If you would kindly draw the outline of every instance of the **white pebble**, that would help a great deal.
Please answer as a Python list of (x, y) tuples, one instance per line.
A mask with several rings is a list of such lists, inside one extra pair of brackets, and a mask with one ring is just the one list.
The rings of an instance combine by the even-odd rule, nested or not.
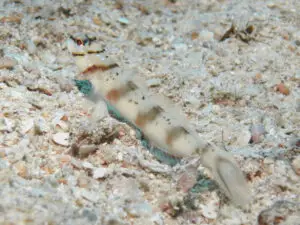
[(60, 120), (59, 122), (58, 120), (57, 126), (59, 126), (63, 131), (67, 131), (69, 129), (69, 125), (64, 121)]
[(300, 176), (300, 156), (299, 155), (293, 160), (292, 165), (292, 166), (296, 174)]
[(300, 31), (296, 32), (293, 34), (293, 38), (296, 42), (296, 40), (299, 41), (300, 41)]
[(119, 160), (120, 162), (123, 161), (123, 153), (119, 152), (117, 155), (118, 162)]
[(91, 202), (96, 203), (99, 199), (99, 195), (98, 195), (94, 192), (89, 191), (85, 189), (84, 188), (81, 192), (81, 196), (85, 199)]
[(108, 171), (107, 168), (106, 168), (100, 167), (102, 168), (98, 168), (94, 170), (93, 174), (93, 178), (96, 179), (103, 178), (107, 176), (108, 175)]
[(13, 124), (12, 120), (5, 118), (1, 119), (0, 120), (0, 131), (4, 131), (11, 132), (13, 131), (12, 126), (13, 128)]
[(152, 214), (152, 209), (150, 205), (148, 203), (144, 202), (145, 203), (135, 203), (129, 204), (126, 209), (127, 213), (134, 217), (143, 217), (148, 216)]
[(251, 128), (252, 139), (253, 143), (259, 143), (261, 141), (261, 137), (265, 132), (264, 126), (261, 124), (254, 124)]
[(237, 137), (237, 141), (236, 141), (238, 146), (247, 146), (249, 142), (250, 138), (251, 140), (251, 135), (250, 131), (246, 130), (242, 130), (239, 134), (238, 139)]
[(211, 32), (206, 30), (202, 30), (199, 35), (200, 40), (205, 41), (209, 41), (213, 40), (214, 36), (215, 35)]
[(41, 133), (45, 133), (49, 131), (50, 129), (50, 127), (49, 127), (47, 122), (43, 117), (39, 117), (35, 122), (35, 129), (37, 129), (37, 131)]
[(210, 219), (216, 219), (217, 217), (217, 208), (215, 204), (211, 203), (206, 205), (201, 204), (200, 206), (202, 210), (202, 215), (207, 218)]
[(13, 68), (16, 64), (17, 63), (14, 59), (7, 57), (2, 57), (4, 58), (0, 58), (0, 69), (9, 69)]
[(68, 146), (69, 144), (69, 135), (70, 137), (69, 133), (61, 132), (59, 132), (53, 135), (53, 141), (57, 144), (64, 146)]
[(118, 23), (119, 21), (120, 23), (125, 25), (129, 24), (129, 20), (128, 19), (124, 17), (121, 17), (118, 19)]
[(27, 134), (26, 133), (33, 128), (34, 124), (34, 119), (30, 118), (32, 119), (28, 119), (24, 121), (22, 121), (20, 129), (22, 129), (19, 131), (23, 134)]
[(92, 114), (92, 116), (91, 116), (93, 119), (100, 120), (104, 118), (104, 117), (108, 115), (107, 106), (106, 108), (106, 103), (103, 101), (99, 101), (95, 106), (93, 109)]
[(83, 162), (82, 165), (84, 168), (89, 169), (94, 169), (94, 167), (91, 163), (87, 162)]
[(29, 53), (34, 54), (35, 53), (37, 49), (35, 44), (32, 40), (28, 40), (26, 43), (27, 45), (27, 49)]
[(177, 42), (175, 42), (172, 46), (175, 50), (180, 51), (186, 51), (188, 47), (185, 43)]
[(54, 127), (58, 124), (59, 124), (60, 121), (66, 113), (63, 111), (56, 111), (51, 122), (51, 123)]
[(56, 60), (56, 56), (54, 55), (49, 51), (45, 52), (43, 52), (40, 57), (41, 57), (41, 60), (46, 64), (54, 64)]

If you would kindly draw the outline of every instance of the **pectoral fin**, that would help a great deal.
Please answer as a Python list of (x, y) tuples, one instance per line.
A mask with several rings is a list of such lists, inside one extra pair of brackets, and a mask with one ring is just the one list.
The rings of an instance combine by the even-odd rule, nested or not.
[(235, 204), (245, 207), (250, 201), (251, 197), (251, 193), (245, 178), (241, 170), (238, 166), (233, 157), (229, 152), (223, 151), (214, 146), (209, 144), (210, 147), (202, 152), (201, 161), (203, 165), (210, 169), (213, 174), (214, 178), (225, 193)]

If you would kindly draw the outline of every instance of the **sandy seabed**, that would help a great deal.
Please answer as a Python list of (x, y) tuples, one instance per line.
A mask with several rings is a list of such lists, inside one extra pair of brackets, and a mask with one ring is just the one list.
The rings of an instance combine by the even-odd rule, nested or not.
[[(10, 225), (15, 224), (102, 224), (106, 225), (129, 224), (224, 224), (228, 225), (249, 224), (269, 225), (274, 224), (300, 225), (300, 131), (300, 0), (279, 1), (232, 0), (206, 1), (187, 0), (163, 1), (121, 0), (117, 1), (75, 0), (56, 1), (0, 0), (0, 224)], [(183, 164), (172, 167), (158, 161), (140, 143), (133, 128), (109, 116), (103, 102), (93, 103), (85, 98), (74, 84), (74, 79), (79, 72), (65, 44), (69, 36), (80, 32), (95, 36), (103, 47), (119, 65), (133, 69), (137, 78), (145, 80), (151, 92), (170, 98), (178, 108), (182, 110), (201, 137), (227, 149), (232, 152), (246, 176), (253, 195), (252, 202), (244, 209), (235, 206), (218, 190), (195, 192), (188, 191), (195, 182), (195, 171)], [(77, 155), (73, 153), (78, 149), (91, 154)], [(205, 168), (199, 166), (199, 170), (209, 175)]]

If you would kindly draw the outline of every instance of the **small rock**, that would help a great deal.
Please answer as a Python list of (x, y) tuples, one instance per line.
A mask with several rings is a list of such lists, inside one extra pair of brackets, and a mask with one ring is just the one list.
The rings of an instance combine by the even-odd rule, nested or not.
[(240, 58), (239, 60), (238, 58), (234, 60), (234, 62), (236, 65), (240, 65), (241, 63)]
[(2, 170), (8, 168), (10, 164), (7, 160), (4, 160), (0, 158), (0, 170)]
[(53, 65), (54, 64), (56, 60), (56, 56), (49, 51), (45, 51), (47, 52), (44, 52), (40, 55), (41, 59), (45, 64), (49, 64)]
[(28, 52), (32, 54), (36, 53), (37, 49), (36, 45), (35, 44), (32, 40), (28, 40), (26, 43)]
[(202, 215), (207, 218), (210, 219), (216, 219), (217, 217), (217, 204), (209, 203), (211, 204), (205, 205), (201, 204), (202, 211)]
[(7, 16), (3, 16), (5, 17), (0, 18), (0, 22), (3, 23), (15, 23), (20, 24), (22, 20), (23, 16), (22, 14), (18, 13), (14, 13), (14, 14)]
[(96, 168), (93, 173), (93, 178), (96, 179), (103, 178), (107, 176), (108, 174), (108, 169), (106, 168), (100, 167), (102, 168)]
[(300, 176), (300, 155), (298, 155), (292, 162), (292, 167), (296, 174)]
[(94, 166), (90, 163), (85, 161), (85, 162), (82, 163), (82, 166), (86, 169), (94, 169)]
[(83, 188), (87, 188), (89, 186), (90, 182), (90, 178), (86, 176), (82, 175), (80, 175), (77, 179), (77, 183), (78, 187)]
[(122, 219), (120, 219), (116, 216), (113, 216), (109, 215), (110, 216), (106, 216), (103, 221), (103, 225), (122, 225), (129, 224), (120, 220)]
[(177, 183), (177, 187), (185, 192), (186, 192), (196, 184), (197, 180), (197, 167), (189, 167), (191, 168), (187, 168), (180, 177)]
[[(297, 32), (293, 34), (293, 38), (295, 41), (296, 45), (298, 45), (299, 47), (300, 43), (300, 31)], [(299, 46), (298, 44), (299, 42)]]
[(261, 142), (261, 137), (265, 132), (265, 130), (263, 124), (256, 124), (252, 126), (251, 131), (251, 138), (249, 142), (252, 143), (256, 144), (260, 142)]
[(91, 202), (96, 203), (99, 199), (99, 194), (98, 196), (95, 192), (89, 191), (85, 189), (81, 191), (81, 196), (85, 199)]
[(203, 41), (209, 41), (213, 40), (214, 36), (213, 32), (207, 31), (208, 30), (204, 30), (202, 31), (201, 31), (199, 35), (199, 39)]
[(11, 69), (17, 64), (16, 60), (13, 59), (8, 57), (2, 57), (4, 58), (0, 58), (0, 69)]
[(29, 120), (22, 121), (20, 129), (22, 130), (20, 131), (22, 134), (26, 134), (27, 132), (33, 128), (34, 124), (34, 119), (27, 119)]
[(63, 121), (64, 115), (65, 117), (65, 112), (63, 111), (59, 111), (55, 112), (55, 113), (51, 122), (51, 124), (55, 127), (62, 119)]
[(300, 112), (300, 99), (297, 99), (296, 102), (296, 112)]
[(144, 203), (135, 203), (129, 204), (126, 208), (126, 210), (130, 216), (137, 217), (141, 217), (150, 216), (152, 214), (152, 210), (151, 206), (147, 203), (146, 202)]
[(236, 142), (238, 146), (247, 146), (251, 138), (251, 134), (248, 130), (244, 130), (242, 131), (241, 131), (238, 137)]
[(27, 166), (26, 165), (24, 161), (20, 161), (14, 164), (14, 168), (15, 168), (18, 175), (23, 178), (27, 178), (29, 173), (28, 172)]
[(199, 37), (199, 33), (194, 31), (194, 32), (191, 33), (191, 39), (194, 40), (198, 38)]
[(82, 213), (82, 216), (87, 217), (90, 222), (94, 222), (97, 221), (97, 216), (94, 211), (93, 211), (89, 209), (84, 209)]
[(63, 130), (64, 131), (68, 131), (69, 127), (67, 123), (64, 121), (60, 120), (59, 122), (58, 120), (57, 126)]
[(300, 209), (300, 204), (287, 201), (278, 201), (270, 208), (266, 209), (261, 212), (258, 217), (258, 223), (259, 225), (278, 224), (299, 224), (300, 218), (300, 213), (299, 215)]
[(188, 47), (185, 43), (180, 42), (176, 42), (172, 45), (173, 49), (174, 49), (178, 51), (186, 51)]
[(12, 132), (13, 131), (12, 126), (13, 128), (13, 124), (11, 120), (6, 118), (2, 118), (1, 120), (0, 118), (0, 131)]
[(62, 164), (69, 163), (71, 160), (71, 156), (69, 155), (61, 155), (59, 158), (59, 160)]
[(128, 25), (129, 24), (129, 20), (128, 19), (124, 17), (120, 17), (118, 20), (118, 22), (119, 22), (124, 25)]
[(99, 26), (102, 26), (103, 25), (103, 21), (97, 16), (94, 16), (92, 19), (94, 23), (95, 24)]
[(165, 224), (164, 221), (163, 217), (158, 213), (157, 213), (153, 215), (152, 214), (151, 220), (154, 224), (159, 225), (164, 225)]
[(158, 78), (155, 78), (147, 80), (147, 82), (146, 82), (148, 87), (155, 87), (160, 86), (161, 82), (162, 81)]
[(53, 135), (53, 141), (57, 144), (64, 146), (68, 146), (69, 144), (69, 137), (70, 137), (69, 133), (61, 132), (59, 132)]
[(93, 144), (87, 145), (83, 145), (85, 144), (81, 145), (80, 145), (77, 153), (74, 154), (77, 155), (78, 153), (79, 158), (84, 158), (86, 157), (93, 152), (97, 150), (97, 146)]
[(96, 120), (100, 120), (104, 118), (106, 116), (108, 116), (108, 111), (106, 105), (107, 104), (103, 101), (99, 101), (95, 106), (93, 109), (91, 117), (92, 118)]
[(163, 41), (158, 37), (154, 37), (153, 36), (152, 41), (155, 45), (157, 47), (161, 46), (163, 43)]
[(254, 97), (259, 96), (260, 93), (262, 93), (262, 89), (261, 86), (260, 86), (250, 85), (252, 86), (245, 87), (245, 89), (243, 91), (245, 95), (250, 95), (248, 96)]
[(28, 196), (33, 197), (37, 197), (41, 198), (45, 196), (47, 194), (45, 190), (40, 188), (28, 188)]
[(275, 90), (279, 92), (284, 95), (289, 95), (290, 91), (288, 87), (283, 83), (279, 83), (281, 84), (277, 84), (275, 87)]
[(39, 117), (35, 122), (35, 134), (40, 135), (46, 133), (50, 130), (50, 128), (47, 123), (45, 119), (43, 117)]
[[(4, 145), (11, 146), (16, 144), (20, 141), (19, 134), (17, 131), (12, 131), (14, 132), (8, 133), (4, 136), (4, 142), (3, 140)], [(0, 134), (0, 138), (2, 138), (1, 136)]]

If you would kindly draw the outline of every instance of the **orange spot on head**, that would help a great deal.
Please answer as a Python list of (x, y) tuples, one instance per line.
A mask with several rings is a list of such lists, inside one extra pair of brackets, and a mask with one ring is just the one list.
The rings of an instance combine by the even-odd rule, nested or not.
[(112, 102), (116, 102), (120, 99), (121, 95), (120, 91), (116, 89), (111, 89), (113, 90), (110, 90), (106, 96), (107, 99)]

